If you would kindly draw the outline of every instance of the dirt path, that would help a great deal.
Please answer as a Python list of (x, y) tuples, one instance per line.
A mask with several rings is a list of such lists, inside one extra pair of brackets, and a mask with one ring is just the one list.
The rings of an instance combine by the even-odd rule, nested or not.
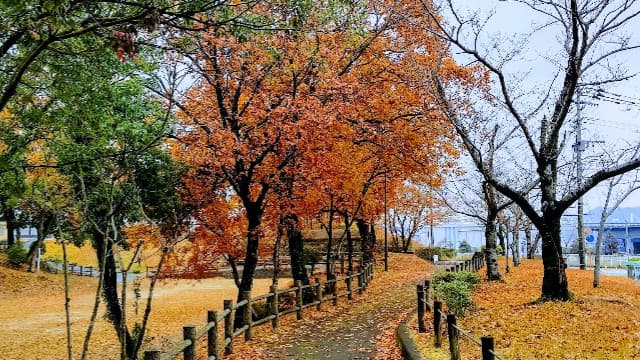
[[(415, 307), (415, 285), (423, 280), (433, 271), (434, 267), (412, 255), (391, 254), (389, 272), (383, 272), (379, 269), (368, 289), (362, 295), (356, 295), (350, 303), (341, 297), (342, 303), (335, 308), (330, 303), (322, 304), (327, 311), (305, 313), (305, 319), (301, 321), (290, 320), (280, 328), (278, 334), (262, 334), (249, 345), (255, 353), (266, 359), (321, 359), (342, 360), (353, 359), (394, 358), (384, 355), (385, 349), (395, 343), (395, 328), (401, 317)], [(242, 359), (246, 358), (240, 350), (235, 358)]]

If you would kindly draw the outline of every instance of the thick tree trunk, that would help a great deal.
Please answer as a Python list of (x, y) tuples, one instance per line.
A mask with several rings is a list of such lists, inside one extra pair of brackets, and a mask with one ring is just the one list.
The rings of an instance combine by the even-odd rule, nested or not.
[(125, 349), (127, 356), (131, 359), (135, 358), (135, 344), (125, 324), (122, 324), (123, 315), (118, 293), (116, 264), (114, 254), (113, 243), (108, 239), (104, 239), (102, 234), (94, 231), (94, 244), (99, 263), (104, 268), (100, 268), (103, 273), (103, 284), (102, 295), (106, 305), (107, 311), (107, 318), (113, 325), (119, 339), (120, 343), (125, 343)]
[(520, 255), (520, 250), (519, 225), (519, 221), (516, 220), (516, 225), (512, 230), (512, 239), (513, 237), (512, 246), (513, 264), (515, 268), (521, 264)]
[(547, 216), (544, 220), (544, 228), (539, 229), (542, 237), (542, 256), (544, 271), (541, 300), (561, 300), (565, 301), (570, 299), (571, 295), (568, 288), (568, 282), (565, 270), (566, 266), (562, 252), (560, 232), (560, 216)]
[(526, 242), (527, 258), (529, 259), (533, 259), (531, 250), (532, 244), (532, 231), (531, 227), (532, 227), (531, 223), (527, 223), (529, 224), (525, 227), (525, 236)]
[[(252, 204), (251, 206), (246, 206), (246, 214), (248, 222), (247, 245), (244, 263), (241, 280), (237, 297), (237, 302), (242, 301), (243, 291), (252, 291), (254, 276), (258, 261), (258, 253), (260, 237), (259, 229), (262, 218), (262, 208), (256, 204)], [(235, 329), (241, 327), (243, 322), (242, 312), (237, 310), (234, 322)]]
[[(304, 244), (298, 217), (294, 214), (289, 214), (284, 217), (284, 222), (286, 229), (288, 242), (289, 252), (291, 260), (291, 270), (294, 281), (300, 280), (304, 286), (310, 284), (304, 261)], [(305, 304), (313, 301), (315, 297), (311, 288), (306, 288), (303, 295)]]
[(498, 257), (496, 249), (497, 243), (496, 216), (493, 214), (489, 214), (485, 226), (485, 258), (487, 266), (487, 279), (492, 281), (497, 280), (501, 280), (502, 276), (499, 270), (498, 261)]
[(360, 234), (361, 243), (362, 259), (363, 264), (361, 265), (367, 264), (373, 261), (373, 251), (372, 240), (372, 236), (369, 225), (362, 219), (356, 219), (356, 223)]
[(38, 249), (41, 249), (44, 242), (45, 237), (49, 232), (50, 226), (53, 221), (53, 217), (46, 217), (46, 216), (40, 219), (37, 229), (36, 240), (30, 247), (27, 258), (29, 265), (28, 271), (33, 273), (36, 269), (38, 260)]

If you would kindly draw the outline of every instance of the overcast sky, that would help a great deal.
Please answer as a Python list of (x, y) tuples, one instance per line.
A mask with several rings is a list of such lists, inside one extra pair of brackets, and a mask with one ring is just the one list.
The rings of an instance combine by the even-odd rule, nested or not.
[[(589, 102), (582, 111), (583, 123), (583, 140), (597, 140), (605, 142), (591, 145), (583, 154), (585, 158), (628, 142), (640, 142), (640, 79), (633, 79), (622, 84), (605, 88), (618, 96), (612, 98), (626, 100), (627, 104), (617, 104), (604, 100), (598, 100), (584, 95), (582, 101)], [(498, 36), (504, 40), (499, 45), (520, 41), (535, 25), (541, 25), (545, 18), (516, 1), (504, 1), (492, 0), (474, 1), (454, 0), (455, 5), (461, 13), (478, 11), (485, 15), (493, 13), (485, 28), (485, 33), (492, 34), (481, 39), (485, 46)], [(537, 33), (527, 39), (528, 49), (523, 55), (521, 60), (505, 67), (505, 72), (512, 76), (525, 76), (525, 83), (533, 87), (546, 82), (554, 72), (554, 65), (544, 57), (552, 59), (554, 53), (561, 51), (561, 41), (552, 28)], [(602, 184), (585, 196), (585, 209), (602, 206), (604, 185)], [(640, 72), (640, 51), (635, 51), (622, 58), (622, 63), (630, 73)], [(634, 19), (626, 31), (635, 43), (640, 43), (640, 19)], [(640, 194), (636, 192), (622, 206), (640, 206)], [(595, 166), (592, 161), (584, 166)], [(575, 136), (569, 128), (570, 136)], [(570, 142), (576, 141), (573, 137)]]

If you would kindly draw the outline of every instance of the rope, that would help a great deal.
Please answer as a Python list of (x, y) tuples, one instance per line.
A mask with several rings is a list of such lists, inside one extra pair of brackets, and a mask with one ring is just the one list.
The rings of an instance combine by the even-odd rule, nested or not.
[[(481, 347), (482, 345), (481, 341), (477, 339), (470, 335), (470, 333), (464, 330), (458, 326), (457, 325), (453, 325), (453, 327), (457, 329), (459, 332), (461, 334), (467, 338), (472, 342)], [(502, 357), (493, 350), (489, 350), (489, 352), (493, 355), (499, 360), (504, 360), (504, 358)], [(443, 319), (446, 324), (447, 320), (447, 319), (444, 313), (440, 310), (438, 310), (442, 319)]]
[(483, 346), (482, 345), (481, 341), (478, 340), (472, 336), (467, 332), (456, 325), (453, 325), (453, 327), (457, 329), (459, 332), (461, 334), (468, 338), (469, 340), (473, 342), (479, 346)]

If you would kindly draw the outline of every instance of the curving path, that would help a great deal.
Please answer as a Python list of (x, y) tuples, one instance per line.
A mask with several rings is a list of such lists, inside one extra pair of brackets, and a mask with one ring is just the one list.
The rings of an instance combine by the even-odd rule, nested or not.
[(280, 327), (277, 334), (268, 334), (264, 332), (248, 345), (260, 356), (266, 359), (327, 359), (336, 360), (381, 358), (386, 359), (398, 358), (395, 346), (395, 332), (398, 322), (411, 310), (415, 307), (415, 285), (421, 282), (435, 270), (434, 266), (412, 255), (406, 254), (390, 254), (389, 271), (384, 273), (379, 266), (372, 282), (363, 294), (356, 294), (349, 303), (344, 297), (336, 308), (330, 302), (324, 303), (322, 312), (304, 312), (305, 320), (295, 321), (295, 316)]

